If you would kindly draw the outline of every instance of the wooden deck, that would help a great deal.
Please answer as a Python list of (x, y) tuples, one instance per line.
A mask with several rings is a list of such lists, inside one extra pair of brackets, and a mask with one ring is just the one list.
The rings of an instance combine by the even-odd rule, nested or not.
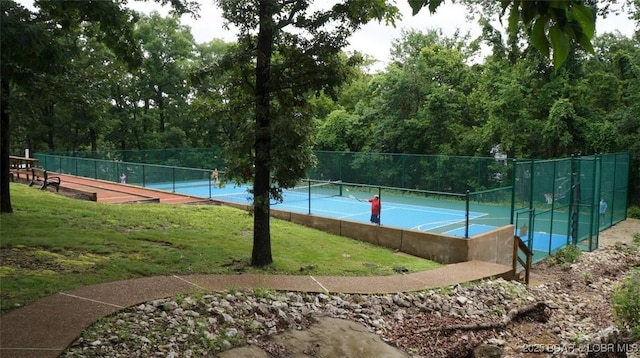
[(207, 203), (209, 200), (202, 198), (140, 187), (135, 185), (123, 184), (101, 180), (90, 179), (71, 175), (61, 174), (51, 172), (52, 175), (59, 176), (61, 180), (60, 191), (68, 191), (88, 196), (93, 201), (109, 203), (149, 203), (172, 204), (184, 204)]

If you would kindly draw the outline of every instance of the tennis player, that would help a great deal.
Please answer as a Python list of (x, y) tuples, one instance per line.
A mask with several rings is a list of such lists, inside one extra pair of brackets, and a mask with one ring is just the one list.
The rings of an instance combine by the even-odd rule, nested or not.
[(380, 225), (380, 221), (381, 203), (378, 195), (374, 195), (374, 197), (368, 200), (371, 204), (371, 220), (370, 218), (371, 223), (375, 224)]
[(212, 171), (211, 178), (214, 184), (217, 184), (219, 180), (219, 173), (217, 168), (216, 168)]

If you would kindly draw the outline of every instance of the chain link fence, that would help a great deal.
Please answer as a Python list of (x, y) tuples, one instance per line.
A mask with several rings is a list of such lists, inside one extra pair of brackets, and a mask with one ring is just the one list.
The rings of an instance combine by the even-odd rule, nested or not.
[[(617, 153), (549, 160), (510, 160), (502, 158), (316, 151), (317, 165), (309, 171), (309, 179), (324, 181), (339, 181), (353, 193), (384, 193), (386, 199), (400, 202), (422, 200), (434, 207), (460, 207), (467, 212), (483, 212), (489, 214), (475, 222), (497, 227), (513, 224), (516, 228), (515, 234), (520, 236), (540, 254), (549, 255), (560, 247), (573, 244), (590, 251), (598, 247), (598, 232), (626, 219), (629, 187), (630, 153)], [(225, 159), (220, 148), (203, 148), (199, 149), (171, 149), (140, 151), (74, 152), (39, 153), (35, 155), (45, 170), (116, 182), (125, 174), (127, 183), (143, 186), (164, 183), (174, 192), (181, 183), (196, 181), (214, 183), (211, 176), (213, 168), (221, 168), (220, 175), (223, 181)], [(547, 244), (533, 247), (533, 240)]]

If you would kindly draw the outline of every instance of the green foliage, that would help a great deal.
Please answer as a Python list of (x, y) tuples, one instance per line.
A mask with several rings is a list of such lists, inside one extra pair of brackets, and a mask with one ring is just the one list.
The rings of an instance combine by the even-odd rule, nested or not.
[(206, 328), (208, 323), (206, 322), (202, 322), (201, 329), (201, 340), (204, 345), (214, 352), (227, 350), (231, 347), (244, 345), (246, 341), (244, 337), (240, 335), (236, 334), (230, 334), (229, 328), (224, 327), (217, 330), (216, 334), (211, 337), (211, 334), (207, 332)]
[(556, 264), (563, 265), (567, 265), (573, 263), (582, 255), (582, 251), (578, 247), (574, 245), (567, 245), (557, 251), (551, 256), (546, 261), (551, 265)]
[(554, 103), (550, 110), (548, 119), (544, 125), (543, 130), (544, 145), (548, 150), (547, 156), (554, 158), (558, 157), (570, 150), (570, 146), (575, 142), (574, 135), (579, 133), (575, 129), (579, 127), (580, 119), (575, 112), (574, 106), (569, 100), (563, 99), (559, 99)]
[(640, 206), (636, 205), (632, 205), (634, 206), (630, 206), (627, 211), (627, 216), (630, 218), (636, 219), (640, 219)]
[(64, 49), (56, 40), (50, 25), (42, 21), (30, 21), (32, 15), (30, 11), (13, 1), (0, 1), (0, 31), (2, 35), (2, 47), (0, 67), (2, 72), (2, 80), (19, 83), (31, 80), (38, 74), (60, 70), (58, 61), (62, 59)]
[(640, 245), (640, 233), (634, 233), (633, 236), (633, 242), (638, 245)]
[(252, 290), (252, 293), (254, 297), (259, 298), (269, 298), (269, 296), (273, 294), (275, 291), (271, 289), (263, 287), (259, 287), (261, 288), (256, 288)]
[(451, 286), (444, 286), (433, 290), (437, 293), (441, 295), (452, 297), (454, 293), (453, 287)]
[[(591, 41), (595, 31), (596, 17), (592, 8), (584, 5), (582, 1), (577, 0), (563, 1), (533, 0), (527, 1), (506, 0), (501, 2), (503, 15), (508, 12), (508, 31), (512, 35), (518, 32), (521, 24), (528, 32), (532, 43), (544, 56), (549, 56), (549, 48), (553, 48), (553, 63), (558, 68), (566, 61), (570, 50), (570, 40), (575, 40), (582, 48), (591, 53), (595, 53)], [(422, 7), (428, 7), (430, 12), (434, 12), (443, 0), (408, 0), (414, 14), (418, 13)]]
[(344, 151), (357, 151), (361, 149), (366, 140), (365, 136), (362, 129), (362, 124), (358, 122), (359, 117), (350, 114), (343, 110), (335, 110), (329, 114), (324, 122), (319, 126), (317, 134), (317, 141), (316, 148), (320, 150), (324, 149), (328, 149)]
[(628, 330), (634, 335), (636, 339), (640, 339), (640, 270), (634, 268), (619, 286), (615, 288), (612, 297), (613, 310), (618, 324), (620, 327)]

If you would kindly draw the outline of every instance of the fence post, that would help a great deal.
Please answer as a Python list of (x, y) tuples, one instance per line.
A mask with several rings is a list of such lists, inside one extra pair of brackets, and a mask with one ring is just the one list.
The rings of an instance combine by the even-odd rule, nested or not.
[[(557, 167), (558, 162), (553, 160), (553, 172), (551, 193), (552, 197), (551, 209), (550, 220), (550, 226), (549, 231), (551, 236), (553, 236), (554, 219), (556, 202), (556, 191), (558, 188), (556, 187)], [(552, 248), (552, 241), (550, 238), (548, 249), (548, 253), (551, 254)], [(558, 192), (558, 197), (560, 194)]]
[(577, 246), (578, 234), (579, 214), (580, 192), (580, 177), (579, 158), (576, 158), (576, 155), (572, 155), (571, 164), (571, 185), (570, 216), (569, 218), (570, 222), (570, 236), (572, 239), (572, 244)]
[(173, 191), (171, 192), (175, 193), (176, 191), (175, 173), (175, 169), (177, 168), (173, 167), (172, 170), (172, 185), (173, 189), (172, 189)]
[[(602, 154), (594, 154), (594, 162), (592, 168), (592, 176), (591, 201), (589, 217), (589, 246), (588, 251), (591, 252), (594, 248), (594, 233), (596, 238), (596, 246), (598, 239), (598, 235), (600, 228), (599, 202), (602, 195), (601, 190)], [(594, 231), (594, 221), (597, 224)], [(594, 216), (598, 219), (594, 220)]]
[(514, 225), (515, 204), (517, 187), (516, 187), (517, 165), (517, 161), (518, 160), (514, 159), (512, 161), (513, 165), (512, 174), (512, 186), (511, 211), (510, 224)]
[[(612, 157), (614, 157), (613, 174), (612, 181), (610, 198), (609, 203), (610, 206), (609, 211), (609, 220), (608, 218), (609, 228), (613, 223), (613, 219), (614, 209), (616, 205), (615, 200), (616, 202), (616, 184), (617, 178), (616, 176), (618, 168), (618, 158), (617, 153)], [(626, 193), (625, 197), (628, 198), (628, 187)], [(625, 215), (624, 219), (626, 220), (626, 209), (625, 211)], [(628, 206), (625, 202), (625, 208)], [(599, 174), (602, 175), (602, 170)], [(607, 156), (610, 157), (610, 155)], [(601, 164), (602, 167), (602, 161)]]

